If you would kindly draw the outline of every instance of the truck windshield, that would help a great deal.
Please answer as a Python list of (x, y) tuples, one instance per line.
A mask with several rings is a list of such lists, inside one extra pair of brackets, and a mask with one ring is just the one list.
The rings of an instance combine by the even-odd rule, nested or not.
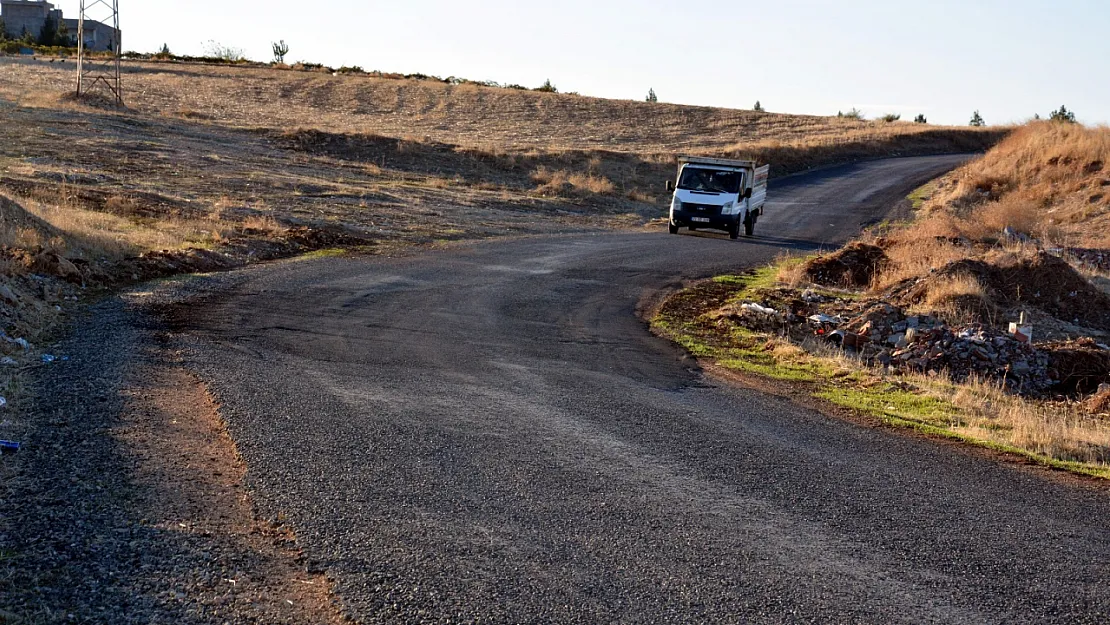
[(742, 172), (717, 170), (704, 168), (684, 167), (678, 185), (679, 189), (707, 192), (724, 193), (738, 193), (741, 185), (742, 177)]

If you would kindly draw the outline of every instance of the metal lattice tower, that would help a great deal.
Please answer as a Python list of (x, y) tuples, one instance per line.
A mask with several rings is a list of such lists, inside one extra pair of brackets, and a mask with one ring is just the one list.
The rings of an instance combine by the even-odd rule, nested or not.
[[(81, 0), (78, 33), (78, 72), (77, 93), (78, 97), (100, 90), (105, 92), (119, 104), (123, 104), (120, 74), (121, 44), (121, 36), (119, 25), (118, 0)], [(86, 20), (98, 22), (110, 28), (111, 32), (107, 53), (101, 54), (86, 49)], [(96, 35), (104, 31), (93, 26)]]

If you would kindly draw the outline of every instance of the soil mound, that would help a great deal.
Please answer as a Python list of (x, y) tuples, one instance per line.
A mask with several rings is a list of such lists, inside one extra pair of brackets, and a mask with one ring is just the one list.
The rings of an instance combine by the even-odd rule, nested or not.
[(1082, 338), (1076, 340), (1051, 343), (1039, 346), (1040, 350), (1049, 354), (1051, 372), (1057, 380), (1057, 388), (1062, 392), (1069, 394), (1088, 394), (1097, 392), (1102, 386), (1110, 381), (1110, 351), (1100, 347), (1092, 338)]
[(958, 304), (985, 322), (998, 315), (995, 307), (1012, 308), (1026, 306), (1038, 309), (1062, 321), (1100, 330), (1110, 330), (1110, 297), (1088, 281), (1064, 260), (1042, 251), (1004, 264), (993, 264), (981, 259), (965, 259), (947, 264), (925, 278), (913, 283), (903, 283), (891, 289), (891, 298), (904, 306), (923, 302), (933, 286), (960, 276), (971, 276), (978, 280), (987, 292), (987, 299), (971, 298)]
[(833, 253), (820, 256), (807, 262), (803, 268), (805, 278), (815, 284), (834, 287), (867, 287), (876, 273), (882, 269), (889, 261), (883, 249), (877, 246), (863, 243), (855, 242)]

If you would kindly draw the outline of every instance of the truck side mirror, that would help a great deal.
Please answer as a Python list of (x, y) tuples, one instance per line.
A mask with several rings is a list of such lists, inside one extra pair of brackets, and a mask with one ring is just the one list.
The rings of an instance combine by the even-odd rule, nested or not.
[(744, 196), (745, 199), (749, 199), (751, 198), (753, 193), (753, 189), (748, 187), (745, 191)]
[(668, 180), (666, 183), (666, 190), (669, 192), (673, 192), (675, 188), (675, 186), (673, 181)]

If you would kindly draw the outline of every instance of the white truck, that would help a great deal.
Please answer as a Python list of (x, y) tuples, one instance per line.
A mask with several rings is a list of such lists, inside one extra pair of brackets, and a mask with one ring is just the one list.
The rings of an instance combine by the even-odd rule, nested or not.
[(676, 235), (681, 227), (687, 227), (691, 230), (702, 228), (727, 231), (732, 239), (738, 239), (742, 227), (746, 236), (752, 236), (758, 217), (762, 215), (766, 198), (769, 165), (758, 167), (755, 161), (684, 156), (679, 158), (677, 182), (667, 181), (667, 189), (674, 192), (670, 208), (669, 232)]

